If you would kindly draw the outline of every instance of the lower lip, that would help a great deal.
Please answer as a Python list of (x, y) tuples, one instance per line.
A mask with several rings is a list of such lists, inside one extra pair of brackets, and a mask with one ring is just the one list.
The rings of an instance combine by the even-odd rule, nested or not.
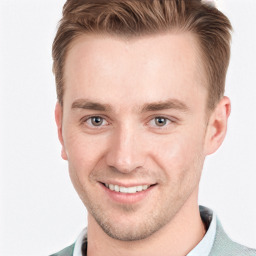
[(101, 183), (100, 184), (101, 186), (110, 198), (112, 200), (118, 203), (125, 204), (134, 204), (139, 202), (146, 198), (151, 192), (153, 188), (155, 188), (156, 185), (151, 186), (147, 189), (139, 192), (133, 193), (124, 193), (113, 191), (108, 188)]

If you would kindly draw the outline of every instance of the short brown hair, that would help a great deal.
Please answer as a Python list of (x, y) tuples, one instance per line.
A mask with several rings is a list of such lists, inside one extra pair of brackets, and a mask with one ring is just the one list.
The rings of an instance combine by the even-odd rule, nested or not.
[(63, 105), (64, 83), (64, 71), (65, 59), (70, 46), (74, 39), (84, 34), (93, 33), (101, 33), (123, 37), (137, 37), (149, 34), (156, 34), (173, 30), (190, 31), (197, 37), (201, 51), (207, 76), (208, 88), (209, 95), (208, 100), (208, 105), (209, 109), (213, 109), (218, 101), (222, 98), (225, 88), (225, 79), (230, 57), (230, 46), (232, 26), (227, 17), (213, 6), (202, 2), (199, 0), (67, 0), (63, 8), (63, 13), (53, 45), (52, 53), (53, 57), (53, 71), (55, 75), (58, 101)]

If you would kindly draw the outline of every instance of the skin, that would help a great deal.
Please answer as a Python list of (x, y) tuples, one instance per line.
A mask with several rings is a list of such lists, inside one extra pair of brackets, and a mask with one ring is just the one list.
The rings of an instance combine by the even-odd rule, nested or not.
[[(223, 97), (212, 112), (206, 110), (207, 96), (206, 78), (197, 42), (193, 34), (184, 33), (170, 33), (127, 40), (101, 35), (84, 35), (75, 41), (68, 53), (65, 65), (65, 88), (63, 108), (57, 102), (55, 112), (59, 138), (62, 145), (62, 158), (68, 161), (71, 180), (76, 190), (88, 211), (88, 255), (176, 255), (185, 255), (197, 245), (205, 234), (198, 207), (198, 195), (199, 183), (205, 157), (217, 150), (225, 137), (228, 117), (230, 113), (230, 102), (227, 97)], [(135, 196), (124, 196), (118, 201), (115, 194), (105, 187), (102, 183), (118, 184), (127, 187), (137, 185), (152, 185), (139, 199)], [(94, 121), (97, 116), (98, 123)]]

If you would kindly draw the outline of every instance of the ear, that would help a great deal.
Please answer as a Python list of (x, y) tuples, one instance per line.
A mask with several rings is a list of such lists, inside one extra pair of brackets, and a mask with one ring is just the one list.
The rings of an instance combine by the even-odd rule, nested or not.
[(61, 157), (65, 160), (67, 160), (67, 155), (65, 150), (63, 138), (62, 131), (62, 121), (63, 111), (62, 107), (59, 102), (56, 103), (55, 112), (55, 119), (57, 127), (58, 137), (60, 142), (62, 146), (61, 153)]
[(213, 153), (219, 148), (223, 141), (225, 137), (227, 129), (227, 123), (231, 110), (231, 103), (229, 98), (225, 96), (220, 100), (220, 101), (214, 110), (211, 114), (209, 119), (206, 133), (205, 148), (205, 154), (208, 155)]

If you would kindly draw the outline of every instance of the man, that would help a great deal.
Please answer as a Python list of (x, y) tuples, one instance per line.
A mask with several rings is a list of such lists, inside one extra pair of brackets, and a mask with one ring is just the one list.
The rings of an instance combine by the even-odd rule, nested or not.
[(231, 25), (227, 17), (212, 6), (205, 4), (198, 0), (161, 0), (129, 1), (113, 0), (106, 1), (84, 0), (67, 0), (63, 10), (63, 16), (53, 46), (54, 71), (56, 79), (58, 101), (55, 112), (59, 138), (62, 145), (62, 158), (68, 161), (71, 180), (88, 212), (88, 225), (74, 244), (53, 255), (86, 255), (90, 256), (107, 255), (173, 255), (178, 256), (191, 255), (256, 255), (256, 251), (235, 243), (228, 238), (215, 214), (210, 209), (198, 206), (198, 195), (199, 183), (205, 157), (218, 149), (225, 137), (230, 109), (230, 100), (224, 94), (225, 78), (230, 56), (230, 37)]

